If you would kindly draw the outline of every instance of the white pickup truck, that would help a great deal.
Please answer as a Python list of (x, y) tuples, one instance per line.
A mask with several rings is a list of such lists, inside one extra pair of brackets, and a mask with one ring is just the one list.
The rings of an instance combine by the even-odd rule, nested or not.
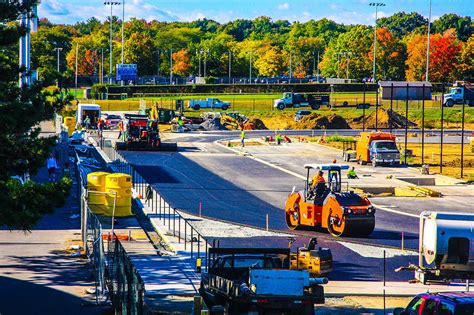
[(191, 108), (195, 110), (198, 110), (202, 108), (206, 108), (219, 109), (225, 110), (229, 109), (231, 105), (229, 102), (225, 102), (220, 100), (216, 98), (208, 98), (205, 100), (190, 100), (188, 103), (188, 108)]

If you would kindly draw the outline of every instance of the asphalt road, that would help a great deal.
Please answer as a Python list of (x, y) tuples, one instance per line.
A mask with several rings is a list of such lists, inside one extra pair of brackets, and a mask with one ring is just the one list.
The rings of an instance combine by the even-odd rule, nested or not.
[[(261, 228), (265, 228), (267, 214), (270, 229), (288, 232), (284, 217), (283, 207), (287, 196), (294, 186), (298, 189), (302, 189), (305, 172), (302, 166), (306, 163), (327, 163), (334, 158), (340, 158), (339, 151), (315, 145), (308, 151), (303, 144), (275, 147), (264, 146), (246, 147), (245, 151), (254, 158), (238, 154), (216, 144), (216, 140), (238, 139), (239, 132), (218, 132), (178, 134), (171, 135), (179, 142), (179, 153), (141, 152), (124, 152), (125, 157), (141, 174), (172, 206), (197, 215), (200, 207), (203, 216)], [(405, 248), (418, 249), (418, 216), (423, 210), (464, 211), (472, 212), (470, 206), (474, 200), (474, 193), (469, 193), (469, 186), (463, 191), (447, 187), (448, 196), (440, 199), (400, 198), (372, 198), (372, 203), (383, 207), (377, 210), (375, 231), (368, 238), (346, 238), (336, 239), (323, 231), (296, 231), (297, 239), (294, 246), (301, 246), (310, 237), (317, 236), (321, 246), (331, 248), (335, 261), (335, 270), (329, 278), (340, 280), (383, 280), (383, 252), (386, 251), (386, 281), (405, 281), (412, 277), (411, 273), (394, 273), (395, 268), (417, 262), (417, 257), (409, 252), (402, 252), (393, 248)], [(392, 169), (388, 168), (378, 168), (374, 171), (370, 166), (362, 167), (357, 166), (362, 176), (361, 183), (370, 183), (389, 174), (402, 177), (410, 177), (417, 173), (407, 168)], [(221, 240), (221, 245), (234, 246), (282, 246), (281, 240), (264, 237), (245, 240), (230, 235)], [(275, 131), (249, 131), (246, 137), (251, 138), (274, 135)], [(323, 133), (317, 130), (288, 132), (292, 134), (305, 135)], [(355, 134), (359, 131), (335, 131), (339, 134)], [(455, 202), (460, 199), (465, 201)]]

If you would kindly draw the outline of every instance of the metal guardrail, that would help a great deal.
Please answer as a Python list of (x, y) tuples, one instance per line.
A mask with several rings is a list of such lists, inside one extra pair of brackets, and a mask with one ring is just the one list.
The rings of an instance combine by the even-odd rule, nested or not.
[[(154, 188), (147, 182), (133, 166), (128, 163), (124, 157), (111, 146), (107, 146), (105, 140), (97, 141), (102, 150), (112, 162), (113, 167), (119, 172), (131, 175), (133, 187), (137, 194), (145, 199), (146, 204), (150, 210), (152, 215), (159, 218), (162, 222), (174, 236), (178, 238), (178, 244), (183, 242), (185, 251), (189, 251), (191, 258), (205, 258), (203, 265), (207, 262), (207, 256), (208, 248), (213, 247), (189, 222), (189, 220), (181, 215), (180, 211), (185, 212), (173, 206)], [(205, 253), (204, 257), (200, 256)]]
[[(104, 235), (101, 222), (97, 216), (91, 212), (87, 202), (88, 195), (87, 190), (84, 186), (85, 181), (81, 172), (78, 172), (79, 176), (81, 201), (81, 228), (82, 238), (86, 254), (94, 268), (96, 303), (99, 304), (106, 301), (109, 296), (117, 313), (124, 314), (143, 314), (144, 292), (144, 283), (139, 274), (120, 243), (117, 239), (115, 233), (113, 238), (108, 237), (108, 243), (107, 252), (105, 251), (104, 240)], [(77, 161), (80, 159), (76, 156)]]

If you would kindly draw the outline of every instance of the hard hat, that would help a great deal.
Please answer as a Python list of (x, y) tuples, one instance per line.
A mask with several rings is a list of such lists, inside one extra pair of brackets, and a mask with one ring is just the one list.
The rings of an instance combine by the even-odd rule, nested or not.
[(337, 160), (335, 159), (334, 158), (333, 163), (337, 163)]

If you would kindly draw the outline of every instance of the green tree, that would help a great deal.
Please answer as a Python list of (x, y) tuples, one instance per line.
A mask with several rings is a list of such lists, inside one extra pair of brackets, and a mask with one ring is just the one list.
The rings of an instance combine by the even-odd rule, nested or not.
[(124, 62), (131, 64), (137, 64), (137, 70), (140, 75), (152, 75), (156, 73), (156, 60), (153, 47), (153, 42), (151, 37), (146, 33), (133, 33), (127, 40), (125, 44), (124, 55)]
[(258, 59), (256, 60), (254, 65), (260, 76), (271, 77), (279, 75), (285, 71), (284, 66), (285, 62), (280, 48), (273, 46), (267, 46), (263, 49), (264, 51)]
[[(371, 48), (373, 37), (373, 31), (369, 26), (357, 25), (347, 32), (340, 35), (339, 36), (336, 41), (331, 41), (324, 54), (324, 56), (320, 64), (320, 67), (322, 75), (328, 77), (344, 77), (346, 62), (350, 62), (349, 67), (350, 77), (359, 79), (365, 77), (370, 76), (372, 72), (372, 65), (369, 58), (370, 46)], [(350, 51), (351, 55), (342, 55), (345, 53), (349, 53)]]
[(473, 32), (474, 27), (472, 23), (471, 17), (469, 16), (462, 17), (456, 14), (451, 13), (449, 14), (445, 14), (438, 19), (435, 20), (432, 24), (434, 33), (443, 33), (449, 29), (455, 29), (457, 34), (458, 38), (463, 41), (467, 41), (470, 37)]
[(39, 27), (37, 32), (33, 33), (31, 37), (31, 56), (32, 68), (37, 70), (40, 78), (51, 84), (57, 75), (57, 51), (54, 50), (60, 48), (59, 57), (59, 62), (60, 72), (65, 71), (66, 69), (66, 54), (71, 48), (71, 37), (73, 34), (69, 33), (69, 30), (63, 26), (56, 25), (50, 28), (48, 27)]
[[(406, 47), (399, 39), (392, 35), (390, 31), (386, 28), (378, 28), (377, 31), (376, 64), (377, 68), (377, 80), (403, 80), (405, 76)], [(370, 61), (373, 62), (373, 44), (369, 52)]]
[(64, 179), (57, 183), (42, 184), (29, 181), (23, 185), (10, 177), (16, 175), (21, 175), (27, 172), (34, 174), (43, 166), (48, 155), (55, 143), (55, 138), (41, 137), (38, 125), (41, 121), (52, 119), (54, 112), (61, 109), (69, 99), (60, 99), (58, 93), (46, 93), (41, 82), (37, 82), (29, 86), (18, 87), (18, 74), (25, 69), (19, 69), (16, 63), (17, 59), (13, 60), (4, 52), (17, 45), (19, 38), (29, 30), (19, 27), (15, 22), (21, 10), (29, 10), (34, 1), (21, 5), (15, 1), (0, 2), (0, 66), (2, 70), (0, 76), (0, 138), (0, 224), (10, 229), (20, 229), (29, 230), (45, 214), (64, 203), (70, 184), (69, 180)]
[(378, 27), (385, 27), (393, 34), (397, 37), (400, 38), (405, 36), (412, 32), (417, 28), (428, 24), (427, 20), (417, 12), (413, 12), (408, 14), (404, 12), (399, 12), (391, 16), (378, 19), (377, 24)]

